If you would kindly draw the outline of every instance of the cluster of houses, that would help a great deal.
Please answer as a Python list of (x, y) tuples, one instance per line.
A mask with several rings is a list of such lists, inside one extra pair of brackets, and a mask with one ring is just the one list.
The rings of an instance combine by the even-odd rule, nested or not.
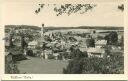
[[(77, 40), (80, 40), (78, 41), (72, 41), (74, 42), (67, 40), (69, 41), (59, 40), (60, 41), (56, 40), (52, 41), (53, 42), (48, 42), (46, 46), (50, 48), (43, 50), (41, 53), (41, 57), (43, 57), (44, 59), (48, 59), (50, 58), (48, 57), (52, 55), (55, 59), (59, 59), (60, 54), (62, 56), (60, 57), (64, 60), (66, 59), (63, 54), (65, 53), (70, 55), (70, 52), (72, 51), (69, 50), (71, 46), (79, 46), (77, 47), (81, 50), (80, 51), (84, 52), (86, 51), (88, 55), (88, 57), (97, 57), (102, 58), (106, 55), (105, 48), (106, 44), (107, 46), (107, 41), (103, 39), (101, 40), (96, 40), (95, 43), (95, 47), (87, 47), (86, 40), (86, 38), (81, 39), (83, 38)], [(38, 44), (38, 41), (34, 41), (36, 40), (33, 41), (28, 43), (28, 48), (33, 50), (37, 48), (36, 47), (40, 44)], [(57, 48), (59, 48), (58, 52), (53, 51)], [(82, 41), (82, 43), (79, 42)], [(51, 46), (52, 49), (50, 49)], [(51, 36), (53, 35), (48, 35)], [(60, 50), (61, 49), (63, 50)]]
[[(90, 36), (94, 38), (95, 40), (95, 46), (93, 47), (88, 47), (87, 44), (86, 40), (89, 38), (83, 38), (79, 36), (71, 36), (65, 35), (65, 36), (59, 32), (57, 36), (57, 32), (53, 33), (54, 32), (50, 33), (46, 32), (45, 34), (43, 31), (43, 30), (42, 28), (40, 32), (41, 36), (39, 39), (32, 40), (34, 41), (29, 41), (28, 44), (27, 49), (26, 51), (25, 49), (23, 54), (26, 55), (27, 55), (27, 50), (33, 50), (32, 51), (32, 53), (36, 55), (34, 56), (39, 56), (44, 59), (57, 59), (55, 60), (59, 59), (62, 60), (71, 59), (67, 57), (69, 56), (70, 58), (70, 51), (71, 53), (70, 48), (72, 46), (78, 46), (79, 50), (83, 52), (87, 52), (89, 58), (90, 57), (95, 57), (104, 58), (106, 55), (106, 50), (105, 46), (107, 45), (107, 40), (103, 39), (97, 39), (98, 34), (96, 33), (92, 34), (94, 33), (87, 34)], [(5, 46), (7, 47), (9, 44), (9, 35), (10, 34), (6, 35)], [(44, 38), (45, 36), (49, 37), (52, 41), (49, 41), (51, 42), (45, 40)], [(20, 40), (20, 37), (18, 36), (16, 36), (14, 41), (16, 40)], [(22, 46), (21, 45), (20, 41), (19, 43), (14, 43), (18, 46)], [(42, 48), (43, 46), (44, 44), (46, 48)], [(38, 48), (36, 47), (40, 47), (40, 49)]]

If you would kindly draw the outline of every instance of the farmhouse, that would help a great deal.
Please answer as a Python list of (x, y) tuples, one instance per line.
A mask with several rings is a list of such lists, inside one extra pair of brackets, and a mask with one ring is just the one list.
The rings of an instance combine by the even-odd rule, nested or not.
[(105, 54), (105, 49), (101, 48), (103, 49), (99, 48), (89, 48), (87, 51), (89, 57), (96, 57), (103, 58)]
[(28, 48), (33, 49), (35, 49), (38, 44), (38, 42), (37, 41), (33, 41), (28, 43)]
[(97, 42), (96, 40), (95, 46), (99, 48), (104, 48), (106, 46), (107, 42), (106, 40), (98, 40)]

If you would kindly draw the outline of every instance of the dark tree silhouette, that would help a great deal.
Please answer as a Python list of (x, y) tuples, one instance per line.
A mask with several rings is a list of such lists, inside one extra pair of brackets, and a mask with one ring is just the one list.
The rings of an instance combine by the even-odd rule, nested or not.
[(9, 47), (13, 47), (13, 41), (12, 40), (13, 36), (14, 35), (10, 34), (9, 41)]
[(73, 60), (69, 61), (69, 63), (67, 67), (68, 68), (63, 68), (63, 73), (66, 74), (82, 74), (83, 66), (83, 60), (81, 60), (78, 58), (74, 58)]
[(95, 40), (92, 38), (90, 38), (86, 40), (87, 47), (95, 47)]
[(88, 57), (87, 52), (82, 52), (78, 49), (75, 49), (77, 48), (73, 46), (69, 49), (71, 50), (71, 55), (70, 53), (71, 57), (72, 60), (70, 61), (69, 62), (68, 66), (65, 68), (63, 68), (63, 73), (66, 74), (81, 74), (83, 70), (83, 59)]
[(112, 32), (108, 34), (105, 38), (107, 40), (107, 44), (110, 45), (117, 45), (118, 41), (118, 36), (117, 32), (113, 31)]
[(124, 11), (124, 5), (122, 4), (120, 5), (118, 5), (118, 9), (122, 11)]
[(21, 46), (23, 50), (25, 47), (27, 47), (27, 44), (24, 38), (25, 38), (22, 34), (21, 39)]
[[(59, 7), (55, 5), (57, 4), (53, 4), (54, 6), (53, 11), (55, 11), (57, 16), (59, 16), (65, 13), (66, 14), (69, 16), (70, 15), (74, 13), (78, 13), (81, 14), (85, 13), (89, 10), (93, 9), (96, 5), (97, 4), (65, 4), (59, 5)], [(37, 14), (40, 12), (41, 12), (41, 10), (45, 7), (43, 6), (47, 6), (44, 4), (39, 4), (39, 8), (36, 10), (35, 11), (36, 15)], [(47, 5), (48, 7), (49, 5), (49, 4)], [(51, 5), (51, 4), (50, 4), (50, 5)]]
[(86, 58), (87, 57), (83, 58), (79, 59), (80, 58), (74, 58), (73, 60), (69, 61), (69, 63), (67, 67), (63, 69), (63, 73), (66, 74), (119, 74), (121, 73), (122, 75), (123, 71), (124, 65), (123, 59), (124, 60), (122, 55), (120, 54), (114, 54), (107, 58), (96, 58), (98, 57)]
[(124, 47), (124, 36), (122, 36), (121, 39), (120, 45), (123, 51)]
[[(38, 4), (38, 6), (39, 6), (37, 10), (35, 10), (36, 15), (37, 14), (40, 13), (42, 9), (46, 6), (53, 5), (54, 6), (53, 11), (56, 12), (56, 16), (59, 16), (63, 14), (67, 14), (68, 16), (74, 13), (84, 14), (85, 13), (90, 10), (91, 10), (98, 5), (94, 4), (62, 4), (58, 6), (57, 4), (46, 4), (48, 5), (44, 4)], [(125, 5), (121, 4), (117, 6), (118, 9), (122, 11), (124, 11), (124, 6)]]
[(13, 37), (15, 33), (14, 34), (15, 30), (16, 29), (12, 28), (9, 33), (10, 34), (9, 39), (9, 46), (11, 49), (14, 45), (13, 42)]

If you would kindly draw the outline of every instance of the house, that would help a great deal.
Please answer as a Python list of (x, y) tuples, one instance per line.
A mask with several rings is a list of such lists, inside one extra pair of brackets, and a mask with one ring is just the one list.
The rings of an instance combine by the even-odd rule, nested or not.
[(101, 48), (90, 48), (87, 50), (88, 56), (89, 57), (96, 57), (103, 58), (105, 55), (105, 49)]
[(107, 40), (99, 40), (95, 42), (95, 46), (99, 48), (104, 48), (106, 45), (107, 44)]
[(38, 42), (37, 41), (33, 41), (28, 43), (28, 48), (33, 49), (35, 49), (38, 44)]

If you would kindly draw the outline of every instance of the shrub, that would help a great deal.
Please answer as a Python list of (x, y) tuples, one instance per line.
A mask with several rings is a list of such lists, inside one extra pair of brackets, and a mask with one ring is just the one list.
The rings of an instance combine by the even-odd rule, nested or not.
[(83, 62), (77, 58), (74, 59), (68, 62), (70, 63), (68, 64), (67, 68), (63, 68), (63, 73), (66, 74), (81, 74), (82, 72), (83, 66)]
[(20, 72), (15, 62), (13, 61), (8, 62), (5, 57), (5, 74), (19, 74)]
[(69, 62), (68, 66), (64, 69), (63, 70), (64, 73), (67, 74), (120, 74), (124, 72), (124, 67), (123, 56), (120, 54), (117, 55), (115, 54), (112, 55), (111, 53), (111, 56), (107, 58), (100, 58), (94, 57), (90, 58), (84, 57), (86, 58), (77, 58), (73, 59), (70, 61)]
[(48, 59), (54, 59), (55, 57), (53, 55), (49, 54), (48, 57)]

